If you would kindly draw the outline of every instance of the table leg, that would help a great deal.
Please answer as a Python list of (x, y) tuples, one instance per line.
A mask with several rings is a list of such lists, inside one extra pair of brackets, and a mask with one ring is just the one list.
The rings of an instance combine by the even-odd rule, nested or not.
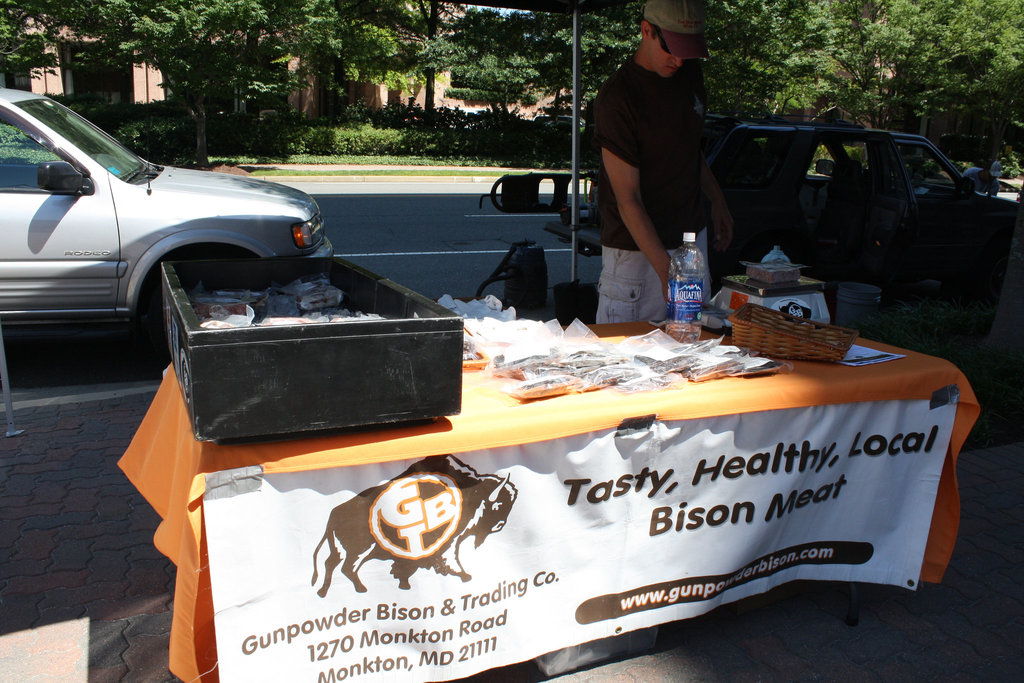
[(849, 587), (850, 595), (847, 615), (845, 621), (848, 626), (856, 626), (859, 622), (860, 598), (858, 586), (855, 582), (849, 582)]

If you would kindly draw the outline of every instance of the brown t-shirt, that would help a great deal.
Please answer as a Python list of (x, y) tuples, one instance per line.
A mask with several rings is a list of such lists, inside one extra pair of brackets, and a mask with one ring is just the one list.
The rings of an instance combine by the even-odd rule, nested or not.
[[(665, 78), (645, 69), (631, 59), (605, 82), (595, 102), (595, 147), (605, 148), (626, 162), (638, 168), (641, 197), (666, 249), (674, 249), (681, 244), (683, 232), (698, 232), (704, 225), (700, 186), (701, 136), (705, 111), (706, 97), (700, 60), (687, 60), (673, 76)], [(598, 202), (601, 224), (601, 243), (606, 246), (634, 251), (638, 248), (623, 222), (605, 169), (602, 163), (598, 183)]]

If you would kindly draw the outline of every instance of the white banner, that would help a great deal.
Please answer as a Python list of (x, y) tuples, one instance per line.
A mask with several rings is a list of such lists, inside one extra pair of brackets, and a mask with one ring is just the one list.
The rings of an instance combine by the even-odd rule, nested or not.
[(208, 475), (204, 505), (221, 679), (275, 681), (423, 681), (459, 678), (572, 645), (688, 617), (797, 579), (874, 582), (916, 589), (938, 484), (955, 414), (953, 403), (932, 408), (927, 401), (889, 401), (811, 407), (668, 423), (638, 419), (633, 426), (552, 441), (377, 465), (266, 475), (257, 467)]

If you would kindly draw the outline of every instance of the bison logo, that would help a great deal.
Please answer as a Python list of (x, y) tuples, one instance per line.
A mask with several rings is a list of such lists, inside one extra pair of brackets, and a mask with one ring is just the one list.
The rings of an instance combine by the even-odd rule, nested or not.
[(451, 455), (427, 458), (416, 463), (395, 479), (367, 490), (334, 508), (329, 516), (324, 534), (313, 553), (314, 570), (311, 583), (315, 586), (319, 575), (318, 557), (325, 542), (329, 549), (324, 565), (323, 585), (317, 591), (322, 598), (327, 595), (336, 568), (341, 564), (341, 572), (352, 582), (357, 592), (367, 591), (357, 572), (367, 560), (392, 560), (391, 574), (398, 580), (400, 589), (410, 589), (409, 579), (419, 568), (430, 568), (442, 575), (455, 575), (467, 582), (471, 577), (462, 567), (458, 557), (459, 544), (471, 536), (478, 548), (487, 536), (503, 529), (518, 492), (507, 477), (480, 474)]

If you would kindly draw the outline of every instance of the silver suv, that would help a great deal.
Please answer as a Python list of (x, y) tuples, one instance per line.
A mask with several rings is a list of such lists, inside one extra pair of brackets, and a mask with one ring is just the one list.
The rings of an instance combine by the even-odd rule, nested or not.
[(73, 111), (46, 97), (0, 87), (0, 194), (3, 208), (0, 217), (0, 317), (6, 323), (141, 322), (159, 348), (163, 346), (159, 263), (165, 260), (291, 256), (330, 257), (334, 250), (324, 233), (321, 213), (312, 196), (284, 185), (232, 175), (159, 166), (147, 162)]

